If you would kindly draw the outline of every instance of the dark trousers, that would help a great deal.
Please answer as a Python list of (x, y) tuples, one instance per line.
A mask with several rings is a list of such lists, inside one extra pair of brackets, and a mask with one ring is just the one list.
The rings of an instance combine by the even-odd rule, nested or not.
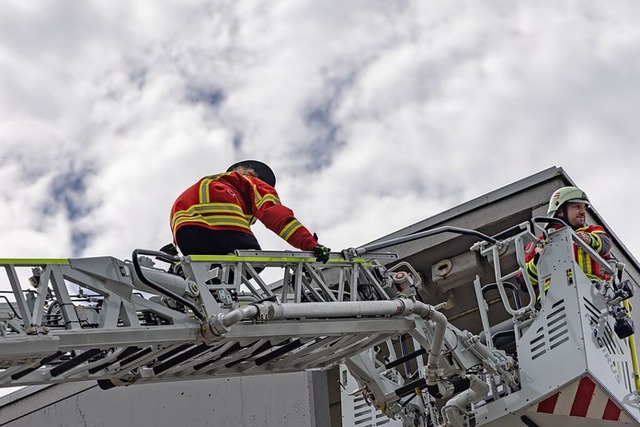
[(238, 249), (252, 249), (261, 250), (259, 243), (253, 235), (241, 232), (222, 230), (213, 230), (203, 227), (186, 225), (178, 229), (176, 236), (176, 243), (183, 255), (224, 255), (229, 254)]

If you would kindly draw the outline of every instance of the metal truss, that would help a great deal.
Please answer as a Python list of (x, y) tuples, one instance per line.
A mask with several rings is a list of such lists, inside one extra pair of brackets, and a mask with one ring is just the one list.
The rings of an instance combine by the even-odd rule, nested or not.
[[(334, 255), (326, 265), (316, 263), (310, 253), (247, 251), (227, 256), (174, 258), (156, 251), (135, 251), (131, 262), (109, 257), (70, 259), (0, 259), (6, 278), (0, 281), (0, 289), (11, 288), (0, 307), (0, 386), (13, 386), (96, 380), (106, 387), (121, 384), (298, 371), (308, 369), (327, 369), (357, 354), (415, 329), (417, 316), (412, 309), (426, 314), (430, 307), (408, 298), (397, 290), (413, 291), (408, 277), (418, 277), (405, 263), (390, 272), (375, 260), (360, 258), (348, 261)], [(273, 269), (282, 278), (270, 285), (261, 278)], [(169, 271), (155, 266), (159, 262), (168, 262)], [(371, 254), (376, 258), (395, 257), (383, 254)]]

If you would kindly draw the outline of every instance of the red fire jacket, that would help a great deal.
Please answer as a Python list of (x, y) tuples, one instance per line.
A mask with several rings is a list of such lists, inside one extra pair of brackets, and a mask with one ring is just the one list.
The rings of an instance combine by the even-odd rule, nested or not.
[[(585, 226), (574, 231), (577, 232), (584, 232), (588, 233), (591, 239), (590, 247), (600, 254), (603, 259), (607, 260), (610, 256), (610, 251), (612, 243), (610, 238), (602, 226), (596, 225)], [(593, 279), (609, 280), (611, 278), (603, 272), (601, 266), (584, 252), (578, 245), (573, 244), (575, 260), (588, 278)], [(538, 282), (537, 267), (538, 255), (532, 250), (534, 242), (530, 242), (525, 249), (526, 254), (525, 258), (528, 274), (532, 284), (536, 285)]]
[(276, 190), (258, 178), (242, 175), (236, 172), (229, 172), (205, 177), (183, 192), (176, 200), (171, 210), (170, 224), (175, 241), (176, 231), (183, 225), (194, 225), (216, 230), (229, 230), (252, 234), (250, 226), (258, 219), (267, 227), (294, 247), (306, 251), (312, 250), (318, 243), (317, 239), (296, 219), (292, 210), (281, 204)]

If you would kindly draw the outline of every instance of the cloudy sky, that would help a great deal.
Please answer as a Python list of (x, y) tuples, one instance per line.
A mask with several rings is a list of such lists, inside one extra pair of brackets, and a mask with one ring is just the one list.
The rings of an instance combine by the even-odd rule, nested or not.
[[(636, 257), (640, 256), (640, 235), (637, 231), (640, 123), (637, 104), (640, 94), (640, 3), (633, 1), (599, 2), (509, 1), (473, 2), (451, 1), (223, 1), (179, 0), (122, 2), (84, 1), (29, 2), (12, 0), (0, 2), (0, 257), (68, 257), (110, 255), (128, 259), (135, 248), (157, 249), (171, 240), (168, 212), (176, 196), (200, 177), (225, 170), (231, 162), (253, 157), (270, 163), (278, 175), (279, 196), (326, 245), (336, 249), (360, 245), (547, 168), (560, 165), (590, 195), (593, 204)], [(265, 249), (291, 249), (264, 228), (255, 227)]]

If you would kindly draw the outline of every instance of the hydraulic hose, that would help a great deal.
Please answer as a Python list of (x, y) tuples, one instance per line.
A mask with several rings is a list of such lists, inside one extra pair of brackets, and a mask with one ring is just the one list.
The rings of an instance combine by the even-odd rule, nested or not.
[(511, 227), (499, 233), (492, 236), (493, 238), (498, 240), (506, 238), (516, 234), (524, 230), (527, 227), (522, 223)]
[(492, 244), (498, 243), (496, 239), (492, 237), (475, 230), (468, 229), (450, 226), (441, 227), (432, 229), (393, 239), (371, 244), (356, 248), (342, 250), (343, 256), (356, 257), (372, 251), (403, 243), (438, 234), (449, 232), (478, 237)]
[(169, 255), (165, 252), (146, 250), (135, 249), (132, 254), (132, 262), (136, 273), (141, 282), (160, 293), (173, 299), (179, 302), (192, 310), (195, 316), (201, 321), (206, 319), (206, 317), (198, 307), (194, 303), (171, 291), (153, 282), (145, 277), (143, 273), (138, 258), (140, 254), (144, 255), (155, 256), (166, 261), (171, 262), (179, 261), (179, 257)]
[(559, 218), (549, 217), (534, 217), (533, 219), (532, 217), (532, 222), (537, 223), (542, 223), (555, 224), (561, 226), (568, 227), (568, 224), (563, 221), (563, 220)]

